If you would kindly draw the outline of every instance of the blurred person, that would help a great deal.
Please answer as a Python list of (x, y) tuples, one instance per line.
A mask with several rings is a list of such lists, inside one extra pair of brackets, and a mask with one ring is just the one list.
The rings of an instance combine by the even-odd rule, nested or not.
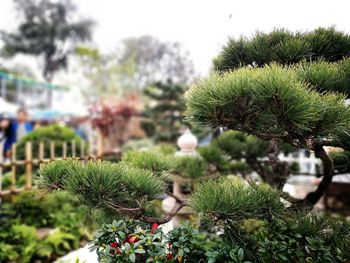
[(10, 130), (9, 128), (10, 126), (10, 121), (6, 114), (0, 114), (0, 152), (1, 156), (0, 161), (5, 155), (5, 143), (7, 138), (8, 138)]
[(31, 122), (29, 121), (27, 112), (24, 108), (20, 108), (17, 112), (16, 117), (11, 123), (10, 121), (9, 131), (8, 135), (6, 139), (4, 148), (6, 155), (6, 156), (10, 156), (11, 150), (11, 146), (15, 143), (20, 141), (25, 135), (33, 130), (33, 126)]

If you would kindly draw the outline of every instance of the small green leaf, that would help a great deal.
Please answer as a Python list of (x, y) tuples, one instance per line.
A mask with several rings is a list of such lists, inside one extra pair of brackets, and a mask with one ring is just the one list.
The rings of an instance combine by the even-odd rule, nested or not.
[(244, 257), (244, 252), (242, 248), (239, 248), (238, 253), (238, 257), (239, 261), (243, 261)]
[(129, 258), (131, 262), (135, 262), (136, 261), (136, 257), (134, 253), (131, 253), (129, 256)]
[(131, 249), (130, 244), (129, 243), (125, 243), (125, 250), (128, 251)]

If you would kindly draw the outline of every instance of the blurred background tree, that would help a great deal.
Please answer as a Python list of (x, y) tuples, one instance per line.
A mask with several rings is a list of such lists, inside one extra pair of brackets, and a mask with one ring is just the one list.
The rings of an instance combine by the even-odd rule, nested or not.
[(179, 136), (181, 129), (185, 126), (184, 121), (184, 113), (185, 109), (184, 98), (184, 93), (186, 89), (185, 85), (175, 84), (168, 80), (166, 83), (158, 82), (145, 88), (143, 92), (146, 97), (150, 100), (149, 104), (145, 109), (143, 113), (144, 118), (141, 124), (147, 135), (152, 138), (157, 142), (161, 141), (166, 142), (175, 142)]
[[(4, 44), (1, 55), (10, 57), (20, 53), (26, 54), (41, 58), (43, 62), (42, 70), (42, 74), (46, 81), (50, 82), (56, 72), (67, 67), (68, 63), (68, 59), (77, 43), (91, 39), (91, 33), (93, 22), (87, 19), (74, 20), (73, 18), (76, 14), (76, 9), (73, 3), (68, 0), (61, 1), (41, 0), (15, 0), (15, 6), (19, 16), (20, 22), (15, 32), (0, 32), (1, 39)], [(49, 96), (49, 103), (51, 106), (52, 95)]]
[(165, 82), (170, 78), (174, 84), (188, 84), (193, 80), (194, 74), (194, 66), (192, 61), (190, 60), (188, 51), (184, 50), (181, 44), (177, 42), (164, 42), (152, 36), (144, 35), (145, 36), (128, 38), (123, 41), (117, 53), (117, 60), (119, 65), (134, 65), (135, 69), (135, 73), (132, 77), (138, 84), (138, 88), (143, 88), (156, 82), (160, 81)]
[(136, 67), (131, 60), (130, 63), (119, 64), (115, 58), (116, 54), (112, 53), (104, 54), (98, 49), (86, 46), (79, 46), (75, 48), (75, 56), (77, 57), (79, 70), (81, 71), (85, 81), (87, 81), (87, 86), (81, 90), (84, 97), (88, 102), (92, 103), (96, 101), (100, 98), (109, 99), (112, 97), (120, 98), (126, 93), (137, 90), (138, 90), (138, 83), (132, 78), (136, 71)]
[(191, 130), (200, 140), (209, 135), (211, 130), (207, 128), (198, 126), (189, 122), (185, 118), (185, 93), (188, 89), (188, 86), (184, 84), (179, 84), (173, 83), (171, 79), (169, 79), (165, 82), (157, 82), (152, 85), (150, 85), (143, 90), (143, 96), (145, 94), (147, 103), (142, 115), (143, 119), (141, 125), (148, 137), (150, 137), (156, 142), (164, 142), (175, 143), (176, 141), (183, 132), (185, 128), (190, 128)]

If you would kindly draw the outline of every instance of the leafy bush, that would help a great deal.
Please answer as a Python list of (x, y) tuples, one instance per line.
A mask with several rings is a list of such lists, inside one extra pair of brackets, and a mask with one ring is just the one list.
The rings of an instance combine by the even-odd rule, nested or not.
[(265, 185), (249, 185), (237, 179), (232, 181), (205, 182), (197, 187), (191, 201), (191, 205), (197, 212), (204, 213), (211, 220), (222, 227), (223, 233), (217, 247), (212, 250), (207, 251), (208, 262), (313, 262), (345, 262), (349, 260), (350, 254), (348, 248), (350, 241), (350, 222), (305, 211), (298, 211), (290, 210), (283, 194)]
[[(88, 211), (78, 203), (76, 199), (64, 192), (60, 192), (40, 198), (37, 197), (34, 192), (23, 192), (14, 198), (12, 203), (3, 203), (0, 212), (0, 222), (1, 226), (0, 233), (0, 262), (51, 262), (59, 256), (61, 256), (78, 247), (81, 240), (90, 238), (90, 234), (94, 227), (88, 218)], [(44, 228), (47, 233), (43, 236), (38, 234), (40, 228)], [(51, 228), (51, 232), (46, 230)]]
[[(10, 188), (12, 185), (12, 172), (6, 172), (2, 177), (2, 189), (10, 189)], [(19, 188), (24, 187), (25, 183), (25, 176), (24, 174), (16, 173), (16, 187)]]
[(206, 162), (203, 159), (199, 158), (188, 157), (184, 156), (185, 157), (177, 157), (175, 160), (175, 166), (174, 173), (183, 177), (188, 178), (196, 179), (204, 176), (208, 174), (207, 173), (208, 166)]
[[(81, 138), (75, 134), (73, 129), (55, 124), (50, 126), (41, 127), (27, 134), (18, 144), (17, 149), (18, 159), (25, 160), (25, 143), (31, 141), (32, 145), (33, 158), (39, 158), (39, 146), (40, 142), (44, 142), (44, 158), (50, 158), (50, 142), (55, 142), (55, 156), (61, 157), (63, 153), (63, 142), (67, 142), (67, 156), (72, 156), (72, 141), (76, 142), (75, 143), (76, 155), (79, 156), (81, 152)], [(87, 146), (85, 143), (84, 149), (86, 154)]]
[(131, 140), (125, 143), (122, 148), (122, 152), (125, 152), (139, 150), (146, 150), (154, 146), (154, 142), (150, 139), (139, 139), (137, 140)]
[(199, 261), (193, 261), (192, 256), (195, 249), (195, 236), (199, 233), (189, 225), (183, 226), (175, 229), (166, 234), (159, 229), (157, 223), (151, 226), (139, 221), (121, 221), (113, 221), (113, 223), (104, 225), (97, 233), (97, 237), (91, 244), (91, 251), (96, 250), (100, 260), (103, 262), (161, 262), (201, 262)]

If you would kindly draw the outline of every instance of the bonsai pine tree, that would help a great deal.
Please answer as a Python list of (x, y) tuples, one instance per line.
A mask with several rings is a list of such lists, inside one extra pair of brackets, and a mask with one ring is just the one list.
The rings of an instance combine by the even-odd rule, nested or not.
[[(251, 39), (230, 40), (228, 44), (214, 61), (214, 65), (219, 72), (201, 81), (188, 92), (187, 103), (187, 114), (192, 121), (214, 127), (221, 126), (255, 136), (260, 139), (270, 141), (270, 149), (277, 151), (283, 142), (297, 148), (315, 152), (315, 155), (321, 159), (323, 164), (323, 177), (316, 191), (308, 194), (302, 203), (306, 205), (314, 205), (320, 198), (331, 182), (334, 172), (333, 162), (323, 146), (341, 146), (346, 147), (347, 138), (346, 134), (349, 128), (350, 120), (350, 110), (345, 101), (350, 89), (349, 72), (350, 36), (337, 31), (333, 28), (325, 29), (321, 28), (311, 32), (294, 34), (284, 30), (276, 30), (268, 34), (258, 33)], [(276, 160), (269, 165), (278, 167), (280, 163)], [(270, 173), (274, 176), (280, 176), (278, 171), (277, 174)]]
[[(206, 181), (197, 185), (188, 203), (177, 198), (173, 211), (166, 215), (159, 217), (153, 216), (149, 209), (152, 201), (165, 191), (165, 182), (173, 167), (173, 159), (164, 158), (164, 154), (154, 152), (136, 152), (128, 156), (120, 164), (105, 162), (82, 162), (70, 160), (52, 162), (41, 167), (38, 188), (42, 194), (57, 190), (63, 190), (78, 197), (82, 204), (118, 220), (102, 225), (90, 247), (98, 253), (100, 262), (219, 262), (304, 262), (311, 259), (315, 262), (346, 262), (350, 257), (348, 247), (350, 243), (350, 225), (323, 216), (290, 210), (283, 193), (264, 184), (248, 184), (237, 177)], [(198, 233), (189, 226), (183, 226), (175, 229), (166, 234), (159, 230), (158, 225), (169, 221), (179, 209), (189, 204), (194, 210), (208, 217), (223, 234), (215, 237), (211, 246), (207, 247), (207, 241), (199, 239)]]
[(210, 145), (201, 147), (198, 150), (204, 158), (216, 166), (220, 173), (227, 174), (240, 174), (244, 178), (252, 172), (256, 172), (260, 177), (262, 181), (272, 186), (282, 190), (282, 189), (290, 174), (298, 172), (299, 168), (298, 164), (296, 163), (289, 164), (288, 162), (280, 160), (278, 156), (280, 152), (286, 153), (294, 152), (296, 148), (287, 144), (282, 144), (280, 149), (276, 149), (277, 145), (265, 140), (260, 139), (255, 136), (246, 134), (242, 132), (229, 130), (223, 133), (212, 141)]
[[(182, 200), (167, 192), (166, 183), (173, 174), (197, 177), (196, 170), (183, 159), (181, 169), (175, 165), (173, 155), (168, 157), (162, 152), (155, 151), (130, 153), (119, 163), (95, 161), (81, 162), (74, 160), (55, 161), (42, 166), (39, 173), (38, 189), (43, 194), (57, 190), (64, 190), (78, 197), (82, 203), (115, 219), (111, 224), (103, 225), (93, 243), (92, 249), (97, 251), (101, 262), (204, 262), (332, 262), (347, 262), (350, 258), (350, 224), (300, 209), (301, 205), (311, 206), (315, 204), (331, 181), (334, 173), (333, 161), (323, 147), (330, 145), (347, 147), (348, 143), (346, 132), (350, 124), (350, 108), (344, 103), (347, 95), (339, 91), (348, 90), (349, 59), (340, 59), (347, 54), (339, 55), (339, 47), (349, 39), (347, 35), (328, 29), (302, 34), (290, 34), (288, 45), (280, 44), (279, 49), (291, 51), (295, 44), (299, 50), (309, 44), (309, 50), (321, 50), (328, 37), (332, 40), (324, 46), (332, 49), (336, 39), (337, 55), (326, 52), (323, 60), (314, 59), (308, 52), (308, 60), (295, 64), (289, 63), (260, 65), (261, 61), (271, 62), (263, 57), (251, 60), (251, 67), (233, 67), (227, 72), (216, 73), (201, 81), (189, 90), (186, 100), (188, 117), (191, 121), (215, 127), (222, 126), (235, 131), (226, 137), (239, 141), (241, 134), (247, 134), (252, 137), (243, 136), (242, 142), (253, 147), (245, 149), (253, 152), (254, 140), (258, 139), (271, 149), (278, 148), (284, 143), (296, 148), (314, 151), (324, 164), (322, 180), (317, 190), (309, 194), (301, 202), (291, 203), (288, 196), (275, 187), (264, 184), (249, 183), (236, 177), (215, 177), (197, 184), (189, 200)], [(203, 243), (196, 247), (196, 233), (189, 228), (179, 228), (167, 235), (159, 231), (158, 225), (168, 222), (183, 206), (189, 206), (196, 212), (207, 217), (223, 234), (215, 238), (216, 246), (207, 249)], [(225, 149), (223, 141), (221, 147), (210, 147), (199, 151), (205, 162), (197, 166), (198, 173), (205, 175), (206, 171), (223, 174), (228, 170), (226, 156), (217, 153)], [(152, 203), (165, 193), (174, 199), (174, 207), (170, 213), (156, 217), (151, 211)], [(337, 76), (338, 82), (327, 86), (328, 80), (327, 76)], [(288, 34), (283, 31), (264, 36), (268, 40), (275, 39), (271, 36)], [(245, 40), (248, 47), (259, 45), (252, 40)], [(287, 52), (282, 54), (290, 61), (298, 56), (287, 56)], [(198, 254), (202, 255), (201, 260), (192, 258)], [(323, 39), (321, 44), (314, 39)], [(256, 155), (263, 151), (256, 149)], [(219, 63), (221, 54), (215, 63)], [(218, 167), (213, 169), (211, 163)], [(305, 44), (308, 38), (313, 39)]]

